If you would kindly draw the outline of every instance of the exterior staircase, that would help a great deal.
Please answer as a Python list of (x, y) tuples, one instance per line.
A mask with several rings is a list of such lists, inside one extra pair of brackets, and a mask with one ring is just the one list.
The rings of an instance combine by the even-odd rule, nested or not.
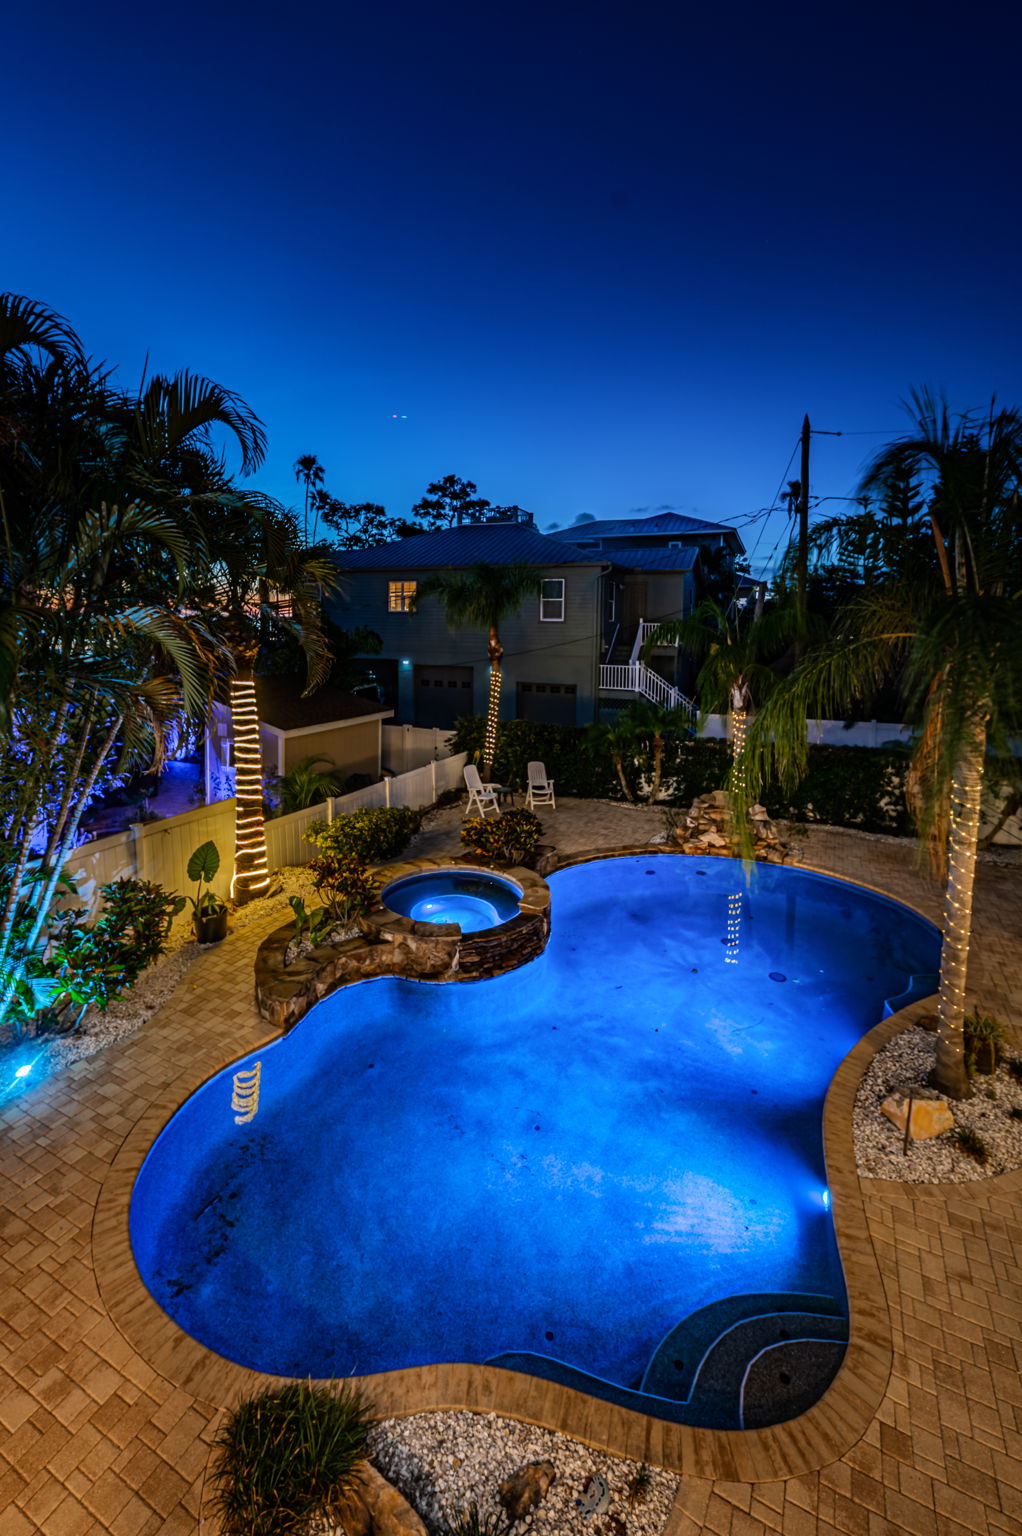
[[(682, 710), (690, 726), (694, 728), (698, 711), (693, 701), (641, 661), (640, 653), (645, 640), (656, 625), (640, 620), (628, 661), (612, 661), (600, 666), (599, 684), (601, 691), (635, 694), (666, 710)], [(609, 655), (623, 654), (620, 648), (615, 647)]]

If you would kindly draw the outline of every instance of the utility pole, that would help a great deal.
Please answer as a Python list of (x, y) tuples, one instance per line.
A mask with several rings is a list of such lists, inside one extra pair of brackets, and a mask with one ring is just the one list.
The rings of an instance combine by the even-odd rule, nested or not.
[(797, 601), (800, 615), (804, 621), (807, 606), (808, 564), (809, 467), (811, 430), (809, 416), (805, 413), (801, 433), (801, 461), (798, 508), (799, 521), (797, 555)]

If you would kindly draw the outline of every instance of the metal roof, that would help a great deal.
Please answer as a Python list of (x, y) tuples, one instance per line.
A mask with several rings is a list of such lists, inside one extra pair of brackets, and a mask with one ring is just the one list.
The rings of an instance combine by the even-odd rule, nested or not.
[(602, 552), (612, 565), (636, 569), (688, 572), (694, 568), (699, 558), (698, 547), (691, 546), (669, 549), (657, 547), (628, 547), (615, 544)]
[(546, 536), (566, 543), (596, 538), (682, 537), (697, 540), (700, 533), (733, 534), (741, 546), (741, 538), (733, 527), (675, 513), (661, 513), (647, 518), (630, 518), (577, 523), (568, 528), (554, 531)]
[(450, 568), (464, 567), (481, 562), (498, 565), (521, 563), (540, 566), (580, 564), (603, 566), (609, 558), (600, 552), (581, 550), (538, 532), (530, 525), (519, 523), (468, 524), (414, 536), (365, 549), (338, 551), (337, 560), (342, 571)]

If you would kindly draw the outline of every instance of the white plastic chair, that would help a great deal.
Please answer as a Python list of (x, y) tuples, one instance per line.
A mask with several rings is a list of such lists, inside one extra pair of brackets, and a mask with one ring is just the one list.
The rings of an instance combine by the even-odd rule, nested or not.
[(472, 764), (464, 766), (463, 773), (468, 792), (468, 803), (465, 815), (471, 815), (473, 804), (477, 807), (480, 817), (484, 819), (486, 810), (491, 807), (497, 816), (500, 813), (496, 788), (482, 783), (478, 769)]
[(527, 772), (528, 782), (526, 796), (526, 806), (532, 810), (538, 805), (549, 805), (556, 810), (554, 791), (554, 781), (548, 780), (544, 764), (538, 761), (533, 761), (528, 763)]

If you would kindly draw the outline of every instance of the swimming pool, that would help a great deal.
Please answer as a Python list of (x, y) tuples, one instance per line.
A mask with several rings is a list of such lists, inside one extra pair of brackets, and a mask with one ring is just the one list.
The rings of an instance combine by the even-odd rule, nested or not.
[(479, 932), (502, 924), (518, 916), (522, 890), (510, 881), (479, 870), (451, 868), (426, 871), (390, 882), (381, 893), (381, 901), (392, 911), (418, 921), (439, 924), (458, 923), (463, 933)]
[[(845, 1295), (825, 1190), (820, 1124), (823, 1097), (838, 1062), (913, 978), (937, 970), (938, 931), (898, 904), (834, 880), (782, 867), (759, 867), (748, 890), (733, 861), (646, 855), (588, 863), (552, 875), (552, 936), (543, 955), (518, 971), (460, 988), (379, 978), (325, 998), (288, 1036), (216, 1077), (189, 1099), (156, 1141), (137, 1179), (131, 1210), (131, 1240), (141, 1276), (163, 1309), (200, 1342), (242, 1364), (281, 1375), (358, 1375), (434, 1362), (490, 1360), (548, 1375), (670, 1418), (719, 1422), (657, 1379), (640, 1392), (660, 1345), (686, 1316), (713, 1316), (737, 1297), (817, 1295), (838, 1315)], [(238, 1100), (236, 1074), (256, 1071), (255, 1115), (251, 1096)]]

